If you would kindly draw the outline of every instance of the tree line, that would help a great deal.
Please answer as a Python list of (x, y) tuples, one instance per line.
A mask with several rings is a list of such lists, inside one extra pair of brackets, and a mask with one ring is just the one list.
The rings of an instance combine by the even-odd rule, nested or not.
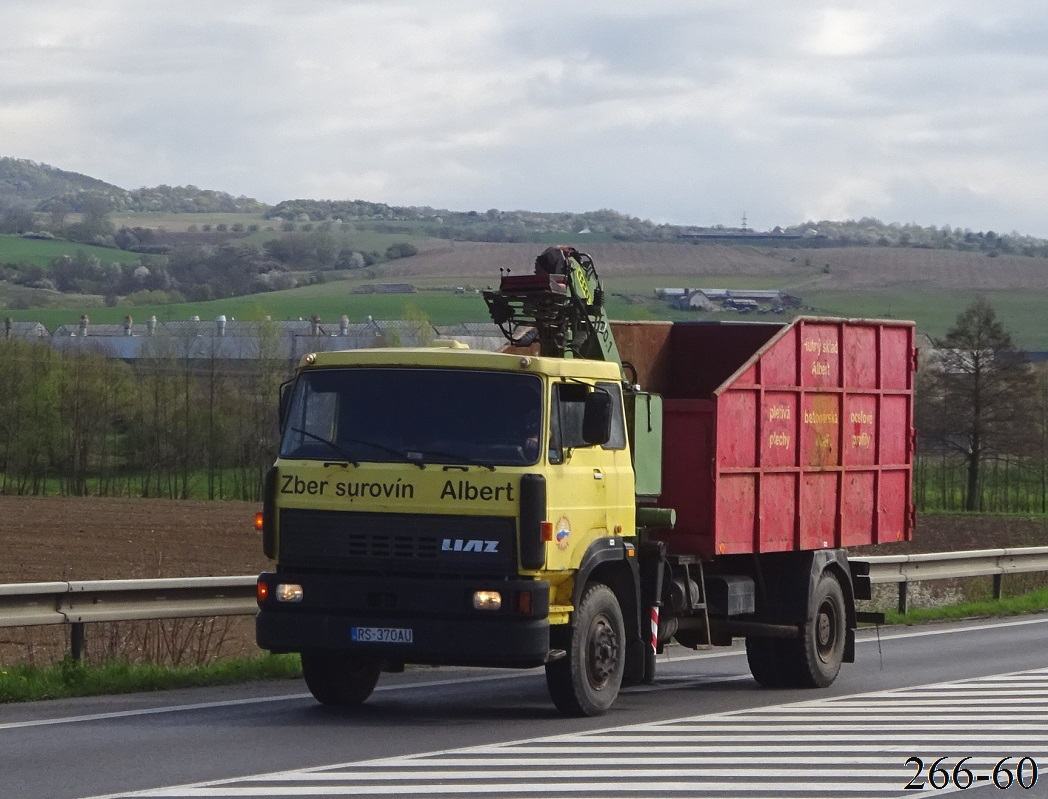
[(415, 246), (407, 242), (392, 243), (383, 251), (367, 250), (355, 244), (352, 234), (328, 229), (293, 230), (257, 244), (238, 237), (251, 230), (232, 231), (214, 230), (211, 241), (202, 241), (200, 234), (187, 241), (147, 228), (121, 228), (115, 231), (105, 217), (85, 214), (80, 222), (55, 227), (65, 239), (115, 247), (140, 254), (131, 262), (108, 262), (82, 251), (53, 259), (47, 267), (32, 263), (0, 263), (0, 279), (27, 288), (100, 295), (112, 306), (122, 299), (132, 305), (203, 301), (288, 289), (323, 281), (323, 272), (377, 267), (386, 262), (418, 254)]
[[(749, 229), (722, 225), (705, 226), (656, 223), (610, 209), (582, 212), (505, 211), (494, 208), (483, 211), (455, 211), (424, 206), (396, 206), (359, 200), (341, 201), (302, 199), (282, 202), (264, 212), (266, 219), (315, 222), (355, 222), (362, 227), (371, 226), (377, 230), (416, 231), (438, 238), (464, 241), (517, 242), (537, 241), (553, 232), (570, 237), (583, 231), (617, 241), (652, 242), (675, 242), (683, 234), (708, 233), (737, 233), (742, 244)], [(785, 235), (781, 246), (797, 247), (864, 246), (945, 249), (986, 253), (990, 258), (1003, 254), (1048, 258), (1048, 240), (1012, 232), (1000, 233), (945, 226), (889, 223), (868, 216), (857, 220), (811, 220), (773, 230)], [(763, 238), (760, 245), (767, 246), (770, 240)]]
[(259, 500), (264, 472), (274, 458), (277, 442), (276, 410), (278, 385), (290, 375), (290, 366), (279, 358), (279, 329), (259, 322), (257, 356), (234, 368), (214, 352), (200, 356), (195, 340), (157, 337), (151, 357), (129, 365), (94, 348), (89, 338), (75, 351), (62, 352), (47, 344), (11, 339), (0, 342), (0, 493), (43, 494), (229, 499)]

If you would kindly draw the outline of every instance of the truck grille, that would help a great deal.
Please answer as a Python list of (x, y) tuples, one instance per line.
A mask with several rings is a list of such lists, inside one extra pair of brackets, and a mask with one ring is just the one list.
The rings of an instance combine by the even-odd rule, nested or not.
[(504, 574), (514, 571), (517, 564), (513, 518), (423, 514), (401, 514), (283, 509), (280, 513), (279, 542), (279, 563), (283, 568), (416, 572), (454, 574)]

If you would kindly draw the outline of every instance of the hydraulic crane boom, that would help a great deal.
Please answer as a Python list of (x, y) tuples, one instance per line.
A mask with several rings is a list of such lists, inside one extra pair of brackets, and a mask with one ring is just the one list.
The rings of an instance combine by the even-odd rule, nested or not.
[(569, 246), (549, 247), (535, 259), (535, 274), (519, 276), (502, 274), (499, 289), (485, 291), (483, 295), (493, 320), (512, 344), (522, 343), (518, 330), (523, 327), (535, 328), (540, 345), (540, 355), (554, 357), (575, 357), (612, 362), (622, 366), (617, 346), (611, 331), (604, 305), (604, 292), (591, 257)]

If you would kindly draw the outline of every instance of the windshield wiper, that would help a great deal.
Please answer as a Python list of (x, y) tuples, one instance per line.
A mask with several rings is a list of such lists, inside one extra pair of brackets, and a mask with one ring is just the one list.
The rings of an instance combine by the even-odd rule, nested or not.
[(290, 427), (292, 431), (328, 445), (331, 449), (343, 457), (348, 462), (353, 464), (354, 466), (359, 467), (359, 462), (344, 449), (334, 442), (327, 438), (297, 427)]
[[(427, 456), (433, 456), (447, 458), (459, 462), (486, 468), (492, 471), (496, 470), (494, 465), (482, 462), (468, 456), (457, 453), (452, 453), (444, 451), (434, 450), (429, 450), (424, 454)], [(449, 466), (454, 466), (454, 464), (449, 464)], [(445, 469), (449, 468), (445, 465)]]
[[(405, 452), (381, 443), (362, 439), (350, 438), (342, 438), (341, 440), (347, 443), (352, 443), (375, 448), (396, 456), (403, 462), (410, 463), (424, 470), (423, 453)], [(327, 438), (297, 427), (290, 427), (292, 431), (299, 433), (327, 445), (353, 465), (359, 467), (360, 459), (352, 456), (339, 444)]]
[(375, 448), (396, 456), (403, 461), (417, 466), (421, 469), (425, 469), (425, 465), (422, 453), (401, 450), (382, 443), (363, 439), (349, 438), (342, 439), (347, 442)]

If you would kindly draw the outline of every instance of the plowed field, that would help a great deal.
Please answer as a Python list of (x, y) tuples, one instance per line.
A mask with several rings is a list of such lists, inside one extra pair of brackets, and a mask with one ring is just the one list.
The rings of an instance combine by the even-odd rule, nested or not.
[[(53, 498), (0, 496), (0, 584), (69, 580), (246, 575), (267, 569), (258, 533), (253, 530), (253, 517), (258, 507), (254, 503), (128, 499), (124, 498)], [(195, 663), (224, 655), (257, 653), (250, 617), (229, 617), (215, 620), (185, 620), (87, 625), (87, 653), (94, 662), (109, 657)], [(69, 650), (67, 626), (0, 628), (0, 665), (24, 662), (46, 666)]]
[(65, 498), (0, 496), (0, 583), (131, 578), (241, 575), (262, 571), (267, 562), (262, 554), (259, 534), (253, 530), (253, 517), (260, 506), (246, 502), (151, 500), (123, 498)]

